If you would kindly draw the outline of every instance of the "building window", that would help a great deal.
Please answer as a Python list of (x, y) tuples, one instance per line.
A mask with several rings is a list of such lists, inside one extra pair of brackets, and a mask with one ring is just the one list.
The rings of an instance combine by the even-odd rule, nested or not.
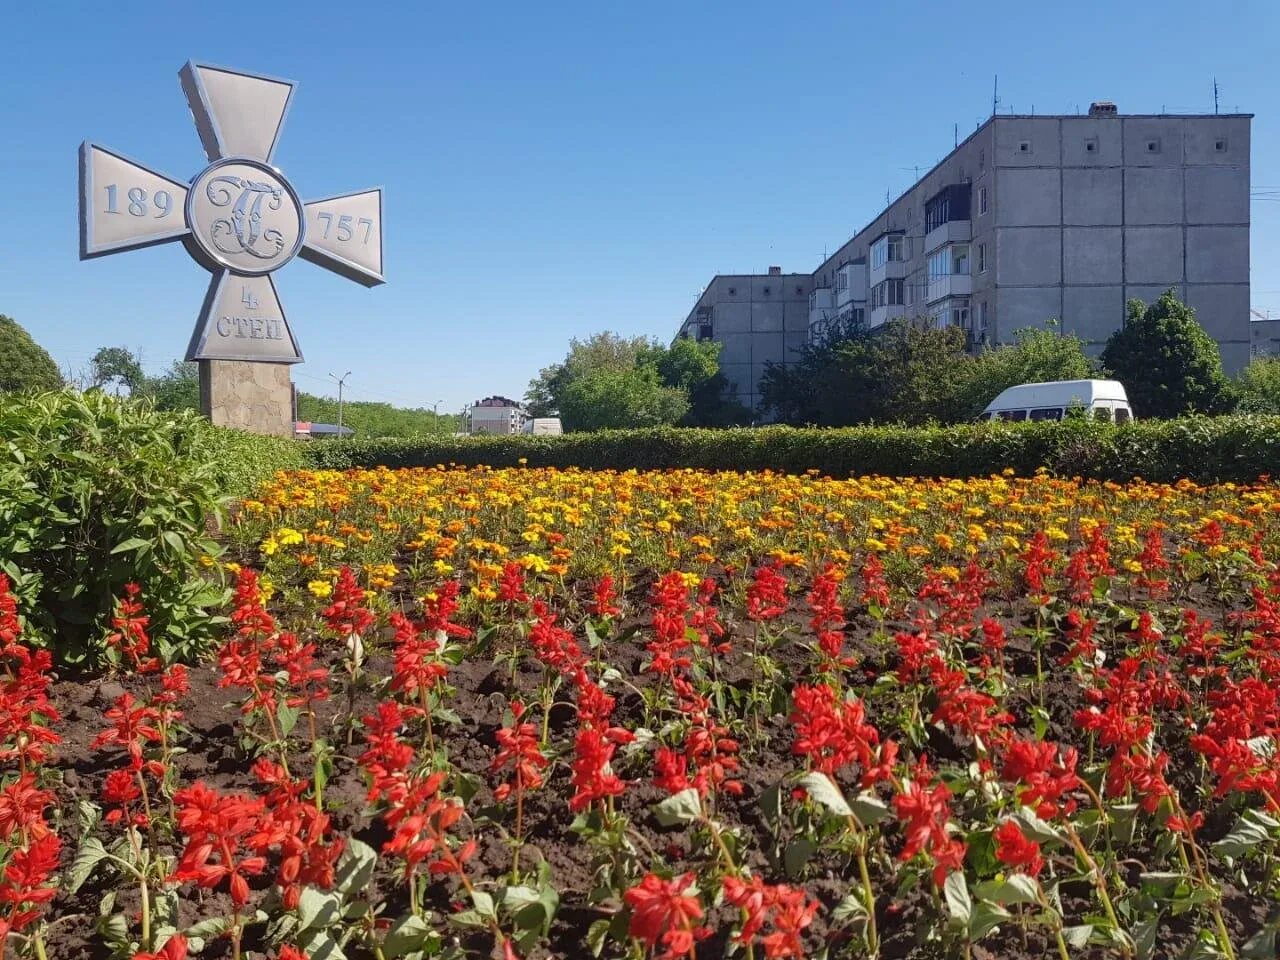
[(837, 272), (836, 281), (836, 290), (839, 291), (847, 290), (848, 286), (848, 274), (842, 270), (842, 271)]
[(1159, 138), (1155, 138), (1146, 140), (1145, 148), (1146, 152), (1152, 154), (1159, 153), (1161, 150), (1161, 144)]
[(979, 158), (978, 165), (980, 171), (985, 170), (985, 149), (981, 149), (979, 154)]
[(925, 232), (927, 233), (950, 221), (957, 220), (968, 220), (970, 215), (970, 186), (966, 184), (954, 184), (943, 189), (925, 204)]
[(713, 340), (713, 325), (710, 323), (703, 323), (698, 326), (697, 341), (699, 342)]
[(762, 295), (767, 297), (771, 294), (771, 289), (768, 285), (762, 288)]
[(955, 244), (942, 247), (928, 258), (928, 276), (931, 281), (944, 277), (954, 275), (968, 276), (970, 272), (969, 255), (969, 244)]
[(1018, 152), (1024, 154), (1031, 154), (1031, 142), (1028, 140), (1019, 141), (1018, 148)]
[(1087, 138), (1084, 142), (1085, 148), (1085, 152), (1089, 154), (1096, 154), (1098, 150), (1098, 142), (1097, 138)]
[(985, 215), (988, 211), (988, 192), (986, 186), (980, 188), (979, 193), (979, 215)]
[(798, 297), (803, 295), (803, 286), (795, 286), (795, 293)]
[(893, 305), (903, 305), (904, 282), (900, 279), (890, 279), (881, 282), (872, 288), (872, 300), (870, 305), (872, 309)]
[(985, 334), (988, 326), (988, 305), (986, 301), (979, 303), (979, 329), (981, 333)]
[(732, 296), (736, 295), (736, 287), (728, 287), (728, 296)]
[(1220, 138), (1215, 140), (1214, 145), (1215, 152), (1220, 152), (1218, 153), (1226, 152), (1227, 148), (1227, 140)]
[(910, 258), (910, 239), (900, 233), (882, 236), (873, 243), (871, 247), (872, 268), (879, 268), (891, 261), (903, 261)]
[(978, 244), (977, 249), (977, 267), (978, 273), (986, 273), (985, 244)]

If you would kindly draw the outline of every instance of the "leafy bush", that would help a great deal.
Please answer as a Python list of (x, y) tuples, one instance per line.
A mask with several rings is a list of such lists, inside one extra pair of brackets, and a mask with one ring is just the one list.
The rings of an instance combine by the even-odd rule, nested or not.
[(9, 574), (31, 617), (31, 633), (53, 648), (63, 663), (90, 664), (101, 656), (114, 598), (132, 581), (142, 586), (160, 654), (185, 656), (199, 651), (212, 621), (211, 607), (222, 599), (224, 588), (205, 577), (201, 559), (219, 550), (211, 535), (228, 494), (242, 492), (272, 467), (297, 465), (285, 453), (284, 441), (268, 441), (214, 428), (194, 414), (158, 414), (138, 404), (93, 391), (83, 394), (63, 392), (0, 399), (0, 441), (6, 452), (0, 460), (0, 569)]
[(36, 390), (53, 390), (62, 386), (62, 378), (55, 363), (49, 355), (29, 334), (24, 328), (11, 318), (0, 314), (0, 394)]
[(509, 467), (518, 465), (620, 469), (692, 468), (799, 473), (813, 469), (832, 476), (872, 474), (938, 477), (986, 476), (1008, 468), (1026, 476), (1042, 467), (1059, 474), (1122, 481), (1138, 476), (1151, 480), (1249, 481), (1275, 471), (1280, 461), (1280, 417), (1237, 416), (1137, 422), (1121, 426), (1086, 419), (1024, 424), (988, 423), (941, 427), (859, 427), (835, 429), (798, 429), (783, 427), (726, 430), (656, 429), (559, 436), (504, 436), (372, 441), (352, 440), (310, 445), (304, 453), (315, 466), (336, 469), (382, 465), (393, 467), (448, 465)]

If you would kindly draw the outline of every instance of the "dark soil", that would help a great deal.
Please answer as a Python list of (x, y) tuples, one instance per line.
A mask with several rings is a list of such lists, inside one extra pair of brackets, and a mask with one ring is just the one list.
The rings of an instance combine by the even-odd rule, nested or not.
[[(763, 726), (761, 740), (745, 751), (742, 797), (722, 797), (719, 816), (728, 827), (742, 831), (744, 862), (772, 882), (800, 882), (823, 906), (807, 937), (814, 950), (827, 943), (831, 958), (863, 955), (860, 941), (831, 924), (832, 909), (858, 885), (852, 858), (829, 850), (815, 853), (800, 879), (789, 877), (773, 854), (789, 837), (776, 837), (760, 806), (760, 796), (798, 770), (785, 717), (775, 716)], [(526, 799), (527, 842), (520, 861), (530, 871), (541, 858), (549, 864), (562, 905), (542, 957), (584, 958), (586, 928), (618, 909), (618, 903), (591, 903), (590, 893), (596, 885), (592, 851), (571, 830), (569, 767), (573, 714), (568, 708), (551, 713), (552, 749), (560, 751), (548, 773), (548, 785)], [(469, 658), (449, 671), (456, 697), (447, 705), (462, 721), (444, 735), (455, 768), (485, 782), (467, 809), (477, 817), (493, 806), (489, 768), (506, 704), (513, 693), (535, 700), (543, 671), (527, 657), (512, 680), (509, 662)], [(125, 688), (138, 692), (144, 683), (130, 676), (56, 682), (52, 697), (63, 712), (60, 803), (68, 815), (64, 830), (64, 870), (75, 856), (73, 801), (97, 800), (105, 774), (121, 764), (121, 751), (88, 747), (106, 724), (102, 714)], [(249, 757), (236, 743), (238, 711), (231, 691), (219, 689), (216, 665), (191, 668), (191, 693), (184, 704), (187, 749), (176, 761), (183, 784), (199, 779), (222, 790), (254, 790)], [(387, 834), (365, 811), (365, 784), (353, 759), (364, 749), (358, 731), (348, 747), (345, 693), (323, 704), (321, 719), (329, 740), (340, 745), (335, 772), (325, 792), (337, 830), (378, 847)], [(618, 802), (644, 846), (652, 849), (661, 866), (676, 871), (695, 870), (707, 863), (706, 849), (690, 850), (690, 836), (682, 829), (661, 829), (649, 808), (664, 795), (651, 784), (650, 750), (616, 763), (617, 772), (634, 784)], [(49, 960), (105, 960), (110, 954), (93, 928), (101, 897), (119, 887), (121, 905), (136, 911), (137, 896), (101, 867), (73, 898), (58, 897), (49, 913), (56, 924), (47, 938)], [(948, 955), (941, 942), (920, 942), (937, 910), (930, 888), (893, 892), (887, 876), (889, 864), (872, 863), (883, 957), (921, 959)], [(869, 693), (876, 675), (895, 666), (882, 647), (871, 643), (870, 621), (849, 628), (849, 649), (862, 654), (863, 668), (852, 671), (854, 686), (866, 695), (870, 721), (893, 728), (885, 714), (895, 699)], [(1050, 717), (1047, 738), (1084, 745), (1072, 717), (1082, 705), (1081, 692), (1069, 671), (1050, 669), (1042, 699)], [(973, 948), (974, 958), (1037, 958), (1057, 954), (1045, 927), (1008, 925)], [(1012, 636), (1005, 660), (1015, 679), (1005, 705), (1029, 734), (1035, 659), (1025, 639)], [(609, 643), (606, 662), (641, 690), (652, 681), (643, 673), (645, 632), (635, 622), (622, 625), (622, 639)], [(473, 880), (497, 880), (510, 869), (512, 852), (498, 824), (483, 821), (477, 828), (480, 847), (472, 866)], [(1225, 912), (1237, 945), (1259, 929), (1266, 919), (1266, 907), (1232, 885), (1226, 890)], [(753, 624), (731, 621), (732, 652), (721, 676), (743, 690), (750, 687)], [(372, 712), (391, 664), (373, 643), (366, 680), (355, 695), (355, 717)], [(180, 899), (182, 924), (228, 912), (227, 896), (187, 888)], [(1159, 928), (1156, 957), (1176, 956), (1198, 932), (1181, 918), (1166, 918)], [(936, 764), (969, 762), (973, 746), (937, 730), (925, 750)], [(403, 881), (381, 862), (374, 880), (390, 919), (406, 909)], [(813, 656), (796, 642), (770, 652), (786, 682), (805, 677)], [(735, 917), (728, 908), (714, 908), (707, 921), (718, 932), (699, 946), (699, 957), (723, 956)], [(615, 722), (632, 730), (646, 723), (640, 695), (615, 683)], [(1063, 885), (1067, 925), (1080, 923), (1093, 908), (1086, 889)], [(1188, 780), (1175, 782), (1190, 810), (1198, 806), (1192, 756), (1174, 756), (1175, 767), (1187, 767)], [(456, 894), (451, 882), (436, 881), (431, 888), (436, 909), (447, 913)], [(266, 957), (259, 925), (246, 937), (247, 958)], [(201, 957), (220, 958), (231, 955), (225, 939), (211, 942)], [(460, 940), (478, 956), (486, 956), (492, 944), (483, 937)], [(992, 610), (1012, 628), (1026, 620), (1019, 610)], [(1108, 956), (1102, 948), (1072, 951), (1072, 958)], [(790, 636), (805, 637), (799, 615), (792, 618)], [(328, 653), (336, 677), (340, 672), (341, 650)], [(609, 944), (605, 956), (620, 956), (617, 944)]]

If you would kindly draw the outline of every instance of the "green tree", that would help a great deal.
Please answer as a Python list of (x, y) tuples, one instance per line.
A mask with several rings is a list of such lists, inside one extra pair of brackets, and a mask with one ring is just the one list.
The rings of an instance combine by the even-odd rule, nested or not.
[[(442, 413), (438, 415), (433, 410), (422, 408), (405, 408), (382, 402), (345, 400), (343, 404), (343, 425), (354, 430), (356, 436), (364, 438), (399, 437), (419, 437), (454, 433), (460, 429), (460, 416)], [(333, 398), (316, 396), (300, 392), (298, 396), (298, 415), (300, 420), (325, 423), (337, 423), (337, 401)]]
[(102, 347), (95, 353), (90, 362), (92, 387), (102, 388), (113, 384), (127, 389), (131, 395), (141, 392), (146, 379), (139, 361), (129, 349), (124, 347)]
[(1242, 371), (1237, 379), (1236, 388), (1241, 412), (1273, 414), (1280, 414), (1280, 357), (1257, 357)]
[(194, 362), (179, 361), (175, 360), (166, 372), (156, 377), (146, 377), (137, 394), (149, 398), (158, 410), (171, 411), (190, 410), (199, 412), (200, 408), (200, 394), (198, 364)]
[(559, 404), (559, 411), (565, 431), (583, 431), (616, 428), (660, 426), (677, 423), (689, 410), (689, 402), (683, 390), (663, 384), (654, 366), (646, 364), (628, 369), (597, 369), (575, 378), (565, 390)]
[(1003, 390), (1019, 384), (1092, 378), (1097, 372), (1097, 364), (1084, 353), (1084, 342), (1078, 337), (1058, 333), (1055, 320), (1047, 328), (1028, 328), (1016, 331), (1014, 343), (990, 348), (979, 354), (968, 368), (969, 374), (956, 399), (956, 418), (963, 420), (975, 417)]
[[(679, 338), (669, 346), (647, 337), (626, 337), (606, 330), (584, 340), (574, 339), (564, 360), (544, 368), (530, 383), (524, 401), (533, 416), (560, 415), (566, 431), (678, 423), (691, 426), (722, 426), (749, 421), (751, 412), (730, 397), (728, 380), (719, 372), (719, 344)], [(590, 405), (615, 405), (607, 409), (592, 409)]]
[(1217, 345), (1195, 318), (1194, 310), (1179, 301), (1171, 288), (1149, 306), (1136, 298), (1128, 302), (1126, 324), (1109, 338), (1101, 359), (1105, 368), (1124, 385), (1135, 414), (1141, 417), (1171, 418), (1189, 414), (1222, 412), (1231, 400)]
[(63, 387), (63, 381), (56, 365), (50, 356), (16, 320), (0, 314), (0, 393), (54, 390)]

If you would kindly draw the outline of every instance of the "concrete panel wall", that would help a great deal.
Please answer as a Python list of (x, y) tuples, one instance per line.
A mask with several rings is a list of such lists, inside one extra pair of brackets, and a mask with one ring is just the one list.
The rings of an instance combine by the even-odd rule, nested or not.
[(1005, 343), (1012, 342), (1014, 333), (1018, 330), (1029, 327), (1043, 327), (1048, 320), (1061, 318), (1061, 286), (1044, 287), (998, 288), (995, 298), (998, 342)]
[(1186, 219), (1188, 224), (1247, 224), (1250, 218), (1249, 201), (1250, 182), (1247, 168), (1223, 165), (1205, 165), (1201, 166), (1188, 166), (1185, 170)]
[(1125, 194), (1125, 224), (1179, 224), (1183, 222), (1183, 182), (1181, 166), (1173, 167), (1159, 167), (1129, 168), (1124, 170)]
[(1218, 226), (1195, 226), (1187, 228), (1187, 278), (1189, 282), (1247, 283), (1249, 279), (1249, 228), (1245, 226), (1234, 227)]
[(1015, 166), (1057, 166), (1062, 162), (1059, 146), (1059, 125), (1056, 119), (1045, 118), (1009, 117), (995, 124), (995, 143), (996, 165), (1000, 167)]
[(1185, 302), (1186, 291), (1185, 284), (1175, 283), (1176, 284), (1153, 285), (1128, 285), (1125, 289), (1125, 300), (1138, 299), (1146, 303), (1152, 303), (1169, 289), (1173, 289), (1175, 296)]
[(1001, 200), (996, 213), (997, 226), (1030, 226), (1055, 225), (1061, 223), (1061, 179), (1059, 169), (1016, 169), (1002, 170), (997, 174), (1001, 187)]
[(751, 313), (751, 325), (750, 329), (754, 332), (764, 332), (768, 333), (781, 332), (784, 328), (784, 316), (785, 304), (780, 300), (776, 302), (754, 302), (750, 305)]
[(1120, 284), (1123, 279), (1122, 231), (1120, 227), (1068, 227), (1063, 229), (1063, 279), (1065, 284)]
[(1063, 213), (1063, 222), (1070, 225), (1118, 225), (1122, 223), (1123, 204), (1122, 170), (1118, 168), (1101, 168), (1097, 169), (1066, 169), (1062, 171)]
[(1208, 333), (1221, 343), (1232, 341), (1248, 343), (1251, 335), (1249, 289), (1245, 284), (1187, 284), (1186, 304), (1194, 309), (1198, 320)]
[(1124, 161), (1127, 166), (1152, 166), (1177, 167), (1183, 163), (1183, 120), (1179, 118), (1131, 118), (1123, 118), (1124, 132)]
[(1189, 165), (1210, 164), (1223, 164), (1247, 167), (1250, 161), (1250, 122), (1248, 118), (1235, 116), (1217, 116), (1184, 124), (1184, 162)]
[(1168, 284), (1181, 282), (1183, 278), (1183, 230), (1181, 226), (1125, 227), (1125, 278), (1129, 283), (1152, 284)]
[(746, 301), (719, 302), (713, 309), (713, 331), (717, 339), (723, 334), (745, 333), (751, 330), (751, 304)]
[(720, 361), (723, 366), (736, 365), (749, 365), (751, 358), (751, 343), (752, 335), (748, 332), (741, 333), (717, 333), (715, 339), (722, 343)]
[(997, 229), (996, 234), (996, 280), (999, 285), (1029, 285), (1056, 284), (1061, 282), (1061, 229), (1048, 227), (1013, 227)]
[(1093, 287), (1065, 287), (1063, 294), (1063, 332), (1080, 337), (1088, 344), (1103, 344), (1110, 335), (1123, 324), (1124, 314), (1123, 288), (1117, 285)]
[(797, 301), (788, 301), (784, 308), (784, 329), (788, 331), (797, 331), (807, 335), (809, 317), (807, 300), (799, 300)]
[(1067, 117), (1061, 120), (1061, 139), (1062, 161), (1064, 166), (1120, 166), (1122, 162), (1122, 122), (1114, 118)]

